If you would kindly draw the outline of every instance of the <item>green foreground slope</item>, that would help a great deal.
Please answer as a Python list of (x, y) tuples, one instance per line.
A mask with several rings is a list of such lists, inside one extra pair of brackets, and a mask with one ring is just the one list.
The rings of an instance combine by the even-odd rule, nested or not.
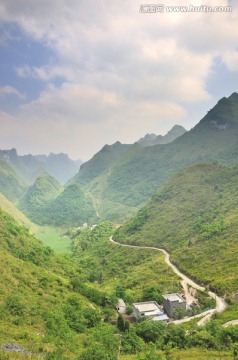
[[(123, 289), (123, 284), (133, 289), (141, 286), (141, 280), (149, 282), (152, 275), (156, 282), (156, 272), (164, 289), (171, 286), (171, 277), (176, 278), (164, 264), (160, 269), (156, 269), (155, 256), (152, 252), (138, 249), (122, 249), (116, 245), (105, 246), (101, 240), (102, 233), (107, 237), (111, 231), (107, 226), (104, 232), (100, 226), (88, 239), (77, 238), (77, 247), (81, 247), (82, 252), (87, 246), (89, 251), (91, 241), (95, 242), (89, 252), (83, 255), (80, 250), (75, 257), (59, 257), (28, 233), (26, 229), (20, 226), (8, 215), (0, 210), (0, 270), (1, 274), (0, 291), (0, 355), (1, 359), (90, 360), (117, 360), (119, 351), (123, 354), (135, 354), (151, 347), (151, 343), (157, 343), (158, 347), (168, 353), (170, 347), (180, 349), (176, 353), (183, 353), (182, 349), (197, 347), (220, 350), (219, 355), (232, 352), (232, 347), (238, 340), (238, 331), (234, 328), (223, 329), (215, 324), (203, 328), (186, 331), (182, 328), (174, 326), (166, 326), (160, 322), (146, 321), (134, 325), (127, 322), (117, 323), (114, 309), (116, 297), (110, 290), (113, 283), (113, 275), (118, 277), (119, 284), (116, 285), (117, 297)], [(14, 345), (20, 347), (20, 353), (6, 352), (5, 348)], [(137, 271), (148, 271), (143, 278), (137, 275)], [(122, 282), (126, 274), (126, 268), (128, 268), (128, 275), (125, 283)], [(106, 286), (108, 291), (100, 289), (100, 284)], [(155, 284), (149, 290), (155, 295)], [(206, 352), (207, 357), (215, 353)], [(142, 269), (138, 268), (139, 263), (143, 264)], [(133, 292), (129, 292), (126, 296), (132, 296)], [(153, 259), (151, 265), (147, 262)], [(100, 271), (103, 275), (100, 281)], [(27, 352), (23, 353), (24, 348)]]
[(180, 171), (158, 191), (146, 205), (130, 220), (117, 230), (115, 236), (118, 241), (127, 243), (162, 247), (168, 250), (172, 255), (172, 259), (182, 270), (201, 282), (208, 285), (222, 294), (233, 294), (238, 292), (238, 244), (237, 240), (238, 232), (238, 168), (231, 168), (223, 167), (217, 164), (202, 163)]
[[(42, 245), (39, 241), (29, 234), (28, 230), (19, 225), (6, 213), (0, 210), (0, 271), (1, 275), (0, 290), (0, 348), (5, 344), (15, 344), (33, 352), (33, 359), (44, 353), (44, 357), (52, 355), (49, 359), (63, 359), (65, 354), (67, 359), (75, 359), (77, 353), (83, 350), (84, 346), (81, 340), (82, 334), (95, 327), (100, 325), (102, 317), (100, 307), (80, 294), (81, 288), (74, 290), (70, 280), (76, 276), (81, 285), (78, 265), (63, 257), (56, 256), (50, 248)], [(10, 359), (15, 359), (15, 353), (10, 353)], [(19, 358), (29, 358), (26, 354)], [(1, 351), (0, 356), (3, 356)]]
[(10, 201), (1, 193), (0, 194), (0, 200), (1, 208), (9, 214), (19, 223), (27, 228), (32, 232), (34, 232), (36, 229), (36, 225), (31, 222), (22, 212), (18, 210), (14, 204)]
[(11, 201), (16, 201), (19, 197), (23, 195), (26, 186), (23, 181), (18, 177), (16, 173), (10, 165), (3, 161), (0, 161), (0, 191), (5, 197)]

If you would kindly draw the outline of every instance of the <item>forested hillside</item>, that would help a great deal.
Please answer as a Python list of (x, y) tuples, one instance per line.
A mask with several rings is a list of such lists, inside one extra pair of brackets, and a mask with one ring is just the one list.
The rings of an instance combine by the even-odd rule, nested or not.
[(21, 196), (22, 196), (24, 192), (26, 189), (26, 185), (23, 181), (23, 180), (18, 177), (16, 173), (6, 162), (2, 161), (0, 161), (0, 192), (8, 199), (14, 202), (15, 201)]
[(216, 164), (202, 163), (182, 170), (169, 180), (135, 216), (116, 231), (115, 237), (119, 241), (128, 243), (163, 247), (171, 253), (173, 261), (178, 264), (181, 269), (191, 275), (203, 284), (207, 285), (223, 294), (233, 294), (237, 292), (238, 278), (237, 264), (238, 250), (237, 238), (238, 234), (238, 167), (229, 168)]

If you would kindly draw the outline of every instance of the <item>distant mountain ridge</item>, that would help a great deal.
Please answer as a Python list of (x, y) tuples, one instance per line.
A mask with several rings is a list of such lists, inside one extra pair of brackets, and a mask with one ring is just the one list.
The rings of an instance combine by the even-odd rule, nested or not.
[(144, 146), (152, 146), (158, 144), (165, 144), (169, 143), (173, 141), (184, 134), (184, 133), (188, 131), (183, 127), (179, 125), (174, 125), (171, 130), (169, 130), (167, 134), (163, 136), (162, 135), (148, 134), (146, 135), (138, 141), (138, 143)]
[(8, 150), (0, 150), (0, 159), (9, 164), (16, 172), (20, 176), (27, 181), (31, 181), (35, 179), (38, 171), (42, 168), (46, 170), (50, 174), (63, 184), (65, 183), (77, 173), (82, 162), (81, 160), (74, 161), (69, 158), (68, 155), (63, 153), (57, 154), (50, 153), (48, 156), (44, 155), (30, 155), (32, 154), (22, 156), (17, 154), (17, 150), (13, 148), (14, 149)]

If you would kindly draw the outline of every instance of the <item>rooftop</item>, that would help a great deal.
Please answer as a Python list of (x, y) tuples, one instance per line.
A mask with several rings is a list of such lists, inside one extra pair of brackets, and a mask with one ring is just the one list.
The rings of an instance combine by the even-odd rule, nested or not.
[(155, 312), (161, 312), (161, 310), (157, 302), (153, 301), (150, 301), (146, 302), (134, 303), (133, 305), (140, 313)]
[(126, 307), (126, 305), (123, 299), (118, 299), (118, 305), (116, 306), (122, 307)]
[(162, 296), (165, 298), (165, 299), (170, 301), (173, 302), (177, 301), (181, 303), (186, 301), (178, 294), (176, 293), (173, 294), (167, 294)]

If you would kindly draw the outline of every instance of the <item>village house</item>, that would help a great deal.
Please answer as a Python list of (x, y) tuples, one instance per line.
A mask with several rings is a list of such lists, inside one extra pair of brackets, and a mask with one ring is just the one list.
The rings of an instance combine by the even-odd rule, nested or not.
[(144, 316), (150, 318), (155, 321), (162, 321), (167, 323), (169, 320), (168, 316), (165, 314), (163, 312), (161, 308), (157, 303), (156, 301), (149, 301), (145, 302), (135, 303), (133, 305), (134, 312), (134, 315), (137, 321), (140, 317)]
[(173, 317), (174, 311), (176, 311), (176, 309), (179, 309), (186, 310), (186, 302), (179, 294), (175, 293), (173, 294), (167, 294), (162, 296), (162, 302), (163, 308), (166, 313), (169, 317)]
[(117, 312), (120, 314), (126, 314), (126, 305), (123, 299), (118, 299), (117, 308)]

